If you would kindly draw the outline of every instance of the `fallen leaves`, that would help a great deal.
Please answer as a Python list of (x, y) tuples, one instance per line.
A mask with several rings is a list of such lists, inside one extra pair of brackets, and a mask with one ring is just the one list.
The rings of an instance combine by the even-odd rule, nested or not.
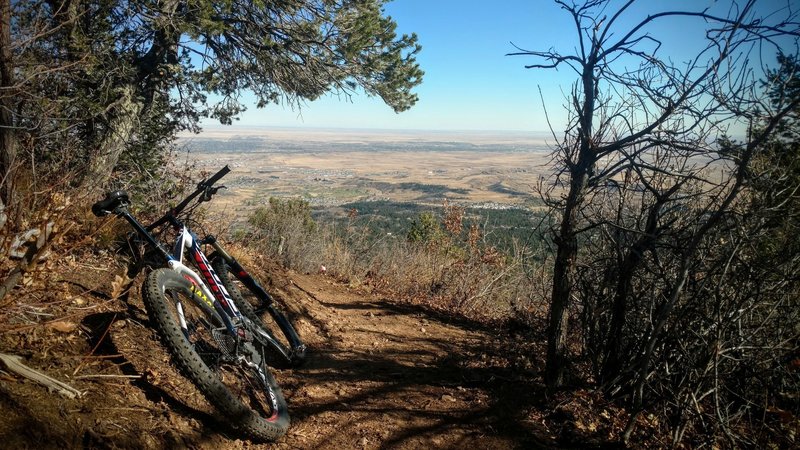
[(70, 333), (78, 328), (77, 324), (73, 322), (64, 320), (57, 321), (51, 322), (46, 325), (48, 329), (49, 328), (62, 333)]
[(120, 298), (130, 287), (132, 280), (126, 276), (116, 275), (114, 280), (111, 285), (112, 289), (111, 298), (116, 299)]

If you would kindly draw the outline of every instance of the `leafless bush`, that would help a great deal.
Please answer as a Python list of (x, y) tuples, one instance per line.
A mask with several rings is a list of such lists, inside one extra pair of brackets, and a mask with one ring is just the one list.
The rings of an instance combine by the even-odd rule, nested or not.
[[(592, 363), (595, 376), (609, 395), (626, 401), (634, 413), (625, 435), (631, 434), (639, 410), (648, 406), (662, 409), (676, 444), (684, 440), (688, 429), (692, 439), (726, 439), (731, 446), (764, 444), (758, 439), (789, 439), (789, 433), (773, 432), (761, 437), (752, 430), (763, 429), (772, 411), (798, 411), (798, 404), (784, 394), (799, 389), (799, 376), (789, 365), (798, 348), (800, 310), (797, 295), (800, 252), (774, 225), (762, 206), (753, 201), (758, 194), (739, 185), (738, 169), (714, 170), (725, 158), (706, 163), (690, 177), (678, 178), (644, 170), (624, 175), (612, 189), (596, 192), (584, 216), (596, 226), (587, 235), (576, 278), (585, 355)], [(686, 166), (692, 158), (658, 162), (660, 167), (679, 163)]]

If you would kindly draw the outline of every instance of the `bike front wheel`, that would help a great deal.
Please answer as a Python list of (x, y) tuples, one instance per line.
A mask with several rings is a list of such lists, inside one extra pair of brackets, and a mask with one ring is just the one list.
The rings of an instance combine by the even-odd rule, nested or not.
[(285, 434), (290, 423), (284, 397), (266, 363), (264, 347), (254, 340), (231, 335), (213, 304), (191, 280), (168, 268), (163, 268), (151, 272), (146, 279), (143, 289), (143, 300), (150, 316), (177, 365), (223, 415), (223, 419), (235, 428), (258, 440), (276, 440)]

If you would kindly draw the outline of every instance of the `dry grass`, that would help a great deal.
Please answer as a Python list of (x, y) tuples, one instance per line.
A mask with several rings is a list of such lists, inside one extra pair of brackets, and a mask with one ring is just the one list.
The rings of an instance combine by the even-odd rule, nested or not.
[[(473, 228), (468, 234), (446, 222), (453, 217), (446, 217), (438, 233), (427, 241), (413, 242), (401, 237), (387, 236), (376, 238), (369, 233), (365, 226), (356, 226), (351, 219), (341, 223), (323, 223), (309, 229), (302, 217), (282, 216), (269, 221), (260, 222), (258, 227), (238, 237), (287, 267), (304, 272), (322, 272), (355, 286), (368, 288), (381, 293), (482, 321), (502, 321), (523, 318), (529, 321), (543, 318), (546, 311), (546, 297), (542, 295), (548, 279), (541, 267), (531, 267), (529, 263), (532, 249), (520, 247), (511, 255), (503, 254), (481, 241), (479, 228)], [(458, 209), (455, 214), (463, 214), (463, 209)]]

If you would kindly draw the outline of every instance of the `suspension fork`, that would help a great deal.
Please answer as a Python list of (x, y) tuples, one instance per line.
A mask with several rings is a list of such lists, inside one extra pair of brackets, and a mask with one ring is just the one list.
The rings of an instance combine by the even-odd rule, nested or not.
[(217, 255), (223, 259), (231, 269), (235, 276), (257, 296), (264, 307), (271, 306), (274, 301), (270, 294), (244, 269), (238, 261), (229, 254), (219, 245), (214, 236), (208, 236), (201, 241), (201, 243), (211, 245), (214, 249)]

